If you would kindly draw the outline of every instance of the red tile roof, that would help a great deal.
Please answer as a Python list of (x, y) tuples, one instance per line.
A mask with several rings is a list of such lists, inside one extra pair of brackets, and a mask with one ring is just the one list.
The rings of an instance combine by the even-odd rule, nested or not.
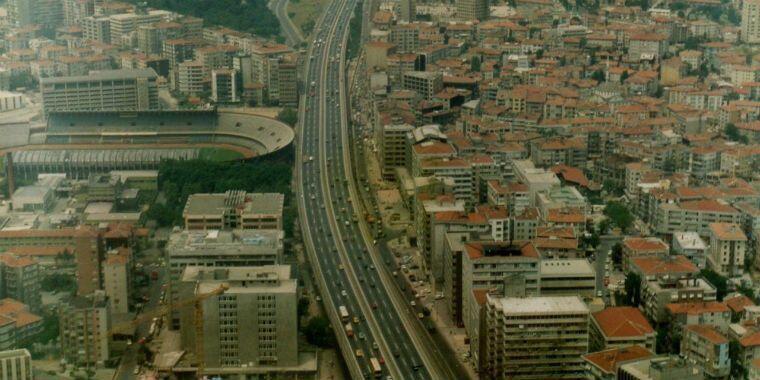
[(658, 238), (626, 237), (623, 242), (624, 247), (632, 251), (639, 252), (668, 252), (668, 245)]
[(746, 307), (755, 305), (751, 299), (746, 296), (742, 295), (738, 295), (730, 298), (724, 299), (724, 303), (735, 313), (743, 312)]
[(620, 348), (615, 348), (583, 355), (583, 359), (597, 367), (607, 374), (613, 374), (615, 371), (618, 364), (624, 362), (637, 359), (647, 358), (654, 355), (652, 352), (643, 347), (636, 345), (632, 346)]
[(710, 301), (708, 302), (699, 302), (677, 303), (670, 303), (666, 305), (666, 309), (672, 314), (681, 314), (696, 315), (706, 313), (711, 313), (728, 312), (731, 310), (725, 304), (715, 301)]
[(626, 307), (611, 307), (592, 314), (592, 317), (606, 338), (614, 338), (637, 337), (653, 334), (654, 330), (642, 313), (637, 308), (624, 306)]
[(640, 256), (630, 258), (631, 264), (634, 267), (639, 269), (641, 273), (647, 276), (658, 275), (662, 275), (674, 273), (697, 273), (699, 270), (695, 264), (694, 264), (684, 256), (680, 255), (676, 255), (674, 256), (661, 257), (655, 256)]
[(709, 341), (714, 344), (728, 344), (728, 339), (719, 332), (711, 325), (687, 325), (685, 329), (705, 338)]

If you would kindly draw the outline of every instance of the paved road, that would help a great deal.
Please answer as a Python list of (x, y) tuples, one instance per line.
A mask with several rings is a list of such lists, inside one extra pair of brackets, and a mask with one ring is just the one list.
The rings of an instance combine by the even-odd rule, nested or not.
[(597, 290), (603, 290), (606, 298), (607, 294), (604, 284), (604, 278), (607, 274), (605, 268), (607, 256), (615, 244), (622, 241), (622, 238), (618, 236), (606, 235), (600, 236), (600, 242), (596, 249), (595, 254), (596, 287)]
[(284, 35), (289, 45), (296, 46), (304, 41), (301, 31), (297, 28), (288, 15), (287, 9), (288, 7), (288, 0), (271, 0), (268, 7), (273, 11), (278, 19)]
[[(431, 365), (426, 351), (432, 349), (424, 339), (408, 333), (410, 311), (404, 300), (400, 301), (387, 292), (385, 280), (367, 246), (368, 233), (358, 222), (359, 216), (353, 206), (355, 197), (351, 179), (350, 161), (344, 148), (348, 146), (346, 126), (347, 116), (342, 105), (346, 104), (344, 46), (349, 19), (358, 0), (343, 0), (330, 3), (315, 33), (315, 39), (310, 50), (305, 78), (307, 94), (301, 112), (301, 124), (297, 166), (299, 208), (307, 250), (318, 278), (318, 282), (349, 367), (355, 376), (369, 376), (369, 356), (384, 358), (383, 375), (392, 375), (394, 379), (441, 379), (454, 378), (435, 365)], [(342, 305), (361, 321), (354, 325), (355, 337), (347, 338), (335, 311)], [(357, 358), (351, 353), (361, 349), (365, 357)]]

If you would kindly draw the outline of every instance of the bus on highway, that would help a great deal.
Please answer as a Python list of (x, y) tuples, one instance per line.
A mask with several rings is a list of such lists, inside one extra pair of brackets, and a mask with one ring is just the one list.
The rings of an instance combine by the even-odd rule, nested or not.
[(349, 316), (349, 314), (346, 307), (342, 305), (340, 306), (339, 307), (339, 313), (342, 321), (344, 322), (348, 322)]
[(370, 360), (370, 364), (372, 372), (372, 374), (376, 377), (374, 378), (379, 378), (382, 374), (382, 370), (379, 362), (375, 357), (371, 357)]

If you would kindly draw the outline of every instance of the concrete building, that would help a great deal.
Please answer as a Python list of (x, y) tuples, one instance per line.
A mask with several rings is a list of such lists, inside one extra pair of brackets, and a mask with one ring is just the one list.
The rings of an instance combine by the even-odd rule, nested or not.
[(418, 94), (421, 98), (428, 100), (432, 100), (435, 95), (443, 89), (443, 81), (441, 72), (411, 71), (403, 73), (402, 80), (402, 88), (408, 90), (413, 91)]
[(588, 299), (595, 297), (596, 283), (596, 272), (590, 263), (585, 259), (557, 259), (555, 260), (542, 260), (540, 266), (540, 294), (543, 296), (567, 296), (576, 295)]
[(214, 69), (211, 74), (211, 98), (214, 102), (223, 104), (226, 103), (235, 103), (239, 101), (237, 85), (237, 72), (233, 69)]
[(668, 379), (691, 380), (704, 380), (704, 375), (699, 368), (681, 357), (675, 356), (662, 355), (660, 356), (646, 357), (630, 361), (619, 366), (618, 373), (618, 378), (628, 380), (664, 380)]
[(748, 240), (741, 228), (739, 224), (731, 223), (712, 223), (709, 225), (710, 237), (710, 254), (707, 260), (708, 266), (718, 273), (724, 276), (733, 277), (741, 276), (743, 274), (744, 260), (748, 245)]
[(284, 195), (277, 193), (247, 193), (243, 191), (230, 190), (224, 193), (207, 194), (203, 193), (193, 194), (189, 196), (183, 212), (186, 230), (211, 230), (232, 229), (255, 230), (279, 230), (283, 229), (282, 217), (284, 204)]
[(0, 298), (12, 298), (21, 302), (27, 305), (33, 310), (39, 310), (41, 303), (41, 280), (40, 265), (35, 259), (28, 257), (18, 256), (12, 253), (2, 253), (0, 257)]
[(29, 185), (20, 187), (14, 192), (11, 199), (14, 211), (21, 212), (31, 212), (44, 213), (48, 212), (53, 205), (55, 201), (53, 190), (50, 187), (44, 186)]
[(623, 267), (626, 271), (630, 267), (630, 263), (633, 258), (657, 256), (661, 257), (669, 255), (669, 248), (667, 244), (659, 238), (653, 237), (624, 237), (622, 245), (622, 257)]
[(457, 18), (464, 21), (470, 21), (477, 20), (482, 21), (487, 19), (489, 15), (489, 0), (456, 0), (456, 10)]
[(109, 15), (110, 22), (111, 40), (113, 44), (121, 44), (122, 38), (127, 36), (136, 31), (140, 26), (153, 24), (163, 21), (167, 21), (171, 16), (171, 12), (162, 10), (151, 10), (146, 13), (122, 13)]
[(519, 378), (526, 379), (571, 378), (581, 379), (585, 377), (585, 370), (581, 356), (588, 352), (588, 326), (589, 310), (579, 297), (538, 297), (516, 298), (487, 295), (485, 305), (484, 330), (488, 332), (480, 342), (479, 366), (481, 377), (499, 379)]
[(623, 364), (635, 360), (645, 359), (654, 356), (652, 351), (637, 345), (620, 348), (613, 348), (583, 355), (583, 358), (586, 363), (586, 379), (591, 380), (618, 380), (617, 376), (618, 368)]
[(713, 200), (695, 200), (693, 201), (682, 201), (678, 204), (672, 203), (660, 203), (657, 209), (654, 222), (654, 228), (657, 233), (662, 234), (670, 234), (681, 231), (693, 231), (699, 233), (701, 237), (709, 235), (709, 223), (741, 223), (741, 212), (724, 202)]
[(198, 95), (204, 92), (209, 86), (208, 81), (203, 70), (203, 64), (198, 61), (192, 61), (188, 60), (182, 62), (177, 65), (177, 71), (175, 84), (175, 88), (181, 93), (187, 95)]
[(154, 110), (159, 108), (157, 81), (157, 73), (152, 69), (122, 69), (93, 72), (85, 76), (77, 76), (46, 78), (41, 78), (40, 83), (44, 110), (46, 114), (55, 111), (84, 111), (127, 110), (131, 111)]
[(409, 144), (407, 138), (407, 134), (414, 130), (414, 126), (407, 124), (391, 124), (382, 126), (382, 134), (380, 146), (380, 154), (382, 169), (382, 174), (385, 179), (395, 179), (395, 169), (409, 166)]
[(760, 1), (756, 0), (747, 0), (742, 3), (741, 28), (741, 38), (743, 42), (750, 43), (760, 43)]
[(107, 44), (111, 44), (110, 18), (104, 17), (90, 16), (82, 19), (80, 23), (82, 30), (84, 39), (95, 41)]
[(684, 328), (681, 341), (680, 352), (685, 358), (693, 363), (700, 368), (707, 378), (712, 379), (725, 379), (730, 375), (731, 369), (731, 364), (729, 356), (729, 340), (712, 326), (708, 325), (691, 325)]
[(468, 205), (473, 205), (475, 201), (474, 196), (474, 188), (473, 167), (469, 161), (459, 158), (433, 158), (422, 160), (417, 167), (413, 167), (412, 175), (416, 177), (435, 177), (444, 181), (450, 180), (453, 186), (452, 188), (453, 194), (456, 200), (461, 201)]
[(28, 26), (34, 24), (47, 29), (53, 30), (64, 23), (64, 15), (63, 2), (59, 0), (11, 0), (7, 2), (8, 16), (12, 24), (16, 26)]
[(691, 231), (687, 231), (685, 232), (677, 232), (673, 234), (672, 245), (674, 255), (675, 254), (684, 256), (701, 269), (706, 269), (707, 250), (707, 246), (698, 233)]
[(60, 339), (61, 355), (68, 363), (80, 366), (90, 365), (101, 366), (110, 358), (109, 344), (110, 340), (109, 331), (111, 322), (110, 311), (107, 299), (104, 292), (99, 291), (87, 296), (77, 296), (59, 304), (58, 312), (60, 328)]
[(731, 316), (731, 311), (729, 307), (723, 303), (715, 301), (699, 302), (671, 303), (666, 306), (671, 319), (671, 329), (676, 332), (682, 332), (685, 327), (691, 325), (710, 325), (722, 332), (727, 332)]
[(590, 337), (589, 350), (593, 352), (613, 348), (621, 348), (633, 345), (638, 345), (654, 352), (656, 343), (656, 335), (655, 331), (642, 313), (637, 308), (631, 307), (610, 307), (601, 311), (591, 314), (590, 323)]
[(464, 213), (465, 207), (464, 201), (455, 200), (451, 195), (444, 195), (433, 198), (426, 194), (422, 194), (414, 203), (415, 207), (414, 216), (415, 230), (417, 237), (417, 245), (422, 253), (424, 261), (423, 264), (432, 271), (432, 231), (431, 226), (436, 214), (442, 212), (459, 212)]
[(2, 374), (4, 380), (34, 380), (31, 353), (26, 349), (14, 349), (0, 352), (0, 374)]
[(132, 283), (132, 270), (131, 249), (123, 247), (107, 253), (102, 265), (103, 271), (103, 279), (104, 289), (109, 300), (110, 311), (112, 315), (125, 314), (129, 312), (130, 297), (133, 288)]
[(19, 93), (4, 91), (0, 90), (0, 113), (24, 108), (25, 104), (24, 105), (23, 95)]
[[(204, 359), (205, 367), (278, 366), (293, 366), (298, 365), (297, 280), (291, 278), (290, 266), (278, 265), (274, 266), (216, 268), (186, 267), (179, 285), (180, 298), (190, 298), (213, 292), (221, 286), (227, 287), (223, 294), (202, 300), (203, 318), (202, 322)], [(180, 323), (183, 349), (193, 352), (196, 347), (196, 325), (194, 307), (181, 309)]]
[(517, 283), (521, 285), (520, 293), (526, 296), (536, 296), (540, 293), (539, 260), (538, 254), (530, 244), (514, 245), (508, 242), (472, 241), (462, 243), (462, 234), (447, 234), (447, 240), (444, 251), (444, 296), (448, 300), (450, 312), (453, 320), (459, 325), (464, 324), (466, 331), (474, 331), (478, 326), (469, 326), (470, 305), (466, 301), (467, 297), (476, 290), (491, 290), (495, 289), (506, 292), (507, 283)]

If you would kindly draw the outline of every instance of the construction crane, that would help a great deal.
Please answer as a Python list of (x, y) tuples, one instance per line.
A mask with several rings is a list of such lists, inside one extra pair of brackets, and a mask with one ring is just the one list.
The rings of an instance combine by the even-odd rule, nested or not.
[(115, 325), (108, 331), (108, 337), (122, 331), (126, 331), (135, 327), (154, 318), (167, 315), (171, 316), (172, 311), (176, 310), (192, 305), (194, 309), (195, 347), (195, 355), (197, 360), (198, 370), (198, 374), (200, 377), (204, 369), (203, 324), (203, 311), (202, 302), (209, 298), (221, 295), (230, 287), (226, 284), (222, 284), (215, 289), (207, 293), (197, 294), (196, 296), (171, 302), (167, 305), (162, 306), (145, 311), (132, 320)]

